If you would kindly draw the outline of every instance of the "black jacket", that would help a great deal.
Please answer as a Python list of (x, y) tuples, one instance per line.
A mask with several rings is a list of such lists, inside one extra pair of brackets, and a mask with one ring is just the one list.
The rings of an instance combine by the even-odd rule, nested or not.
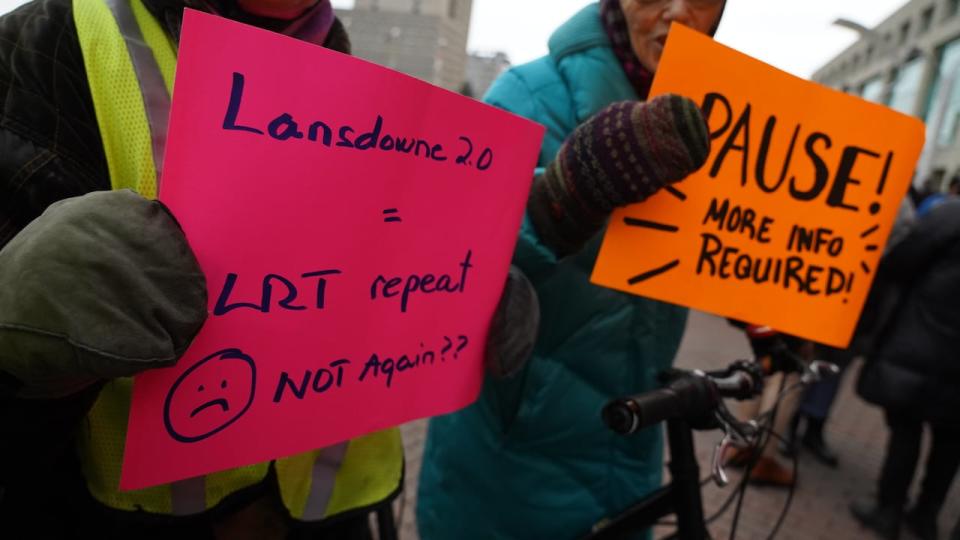
[[(53, 202), (93, 191), (110, 189), (109, 176), (75, 29), (70, 0), (47, 0), (27, 4), (0, 18), (0, 249)], [(80, 514), (88, 514), (81, 505), (68, 503), (84, 492), (74, 456), (73, 433), (96, 397), (96, 389), (55, 401), (30, 401), (14, 399), (2, 388), (8, 380), (0, 376), (0, 491), (0, 537), (15, 530), (17, 523), (29, 523), (37, 537), (64, 537)]]
[(960, 425), (960, 198), (942, 204), (917, 221), (914, 230), (886, 256), (881, 268), (886, 278), (899, 285), (902, 291), (901, 301), (891, 322), (883, 331), (862, 373), (858, 388), (863, 397), (873, 403), (930, 421)]
[(0, 18), (0, 248), (52, 203), (64, 198), (110, 188), (109, 176), (73, 18), (70, 0), (44, 0), (27, 4)]

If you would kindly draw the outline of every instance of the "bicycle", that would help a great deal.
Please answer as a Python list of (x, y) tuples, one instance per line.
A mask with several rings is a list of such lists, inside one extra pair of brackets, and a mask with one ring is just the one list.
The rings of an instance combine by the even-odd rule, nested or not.
[[(720, 488), (730, 484), (722, 461), (727, 449), (733, 443), (748, 447), (763, 448), (774, 433), (762, 424), (776, 415), (777, 406), (767, 413), (747, 422), (738, 421), (725, 406), (723, 399), (747, 400), (759, 396), (763, 390), (765, 377), (778, 372), (798, 372), (802, 374), (799, 386), (812, 383), (828, 372), (838, 373), (836, 365), (818, 361), (807, 364), (784, 346), (776, 349), (773, 354), (758, 361), (738, 360), (723, 370), (713, 372), (672, 370), (665, 374), (664, 387), (644, 394), (612, 400), (603, 408), (602, 417), (609, 428), (623, 436), (666, 421), (670, 453), (669, 467), (671, 482), (642, 499), (618, 515), (596, 524), (582, 540), (604, 540), (621, 538), (660, 524), (662, 518), (675, 514), (677, 531), (671, 538), (682, 540), (699, 540), (710, 538), (706, 525), (727, 509), (733, 499), (732, 495), (717, 515), (705, 521), (700, 488), (712, 479)], [(701, 482), (692, 431), (721, 429), (725, 434), (714, 450), (711, 475)], [(784, 510), (770, 538), (775, 536), (789, 508), (793, 493), (792, 487)], [(751, 464), (733, 496), (739, 493), (741, 503)], [(781, 385), (778, 400), (797, 387), (785, 388)], [(735, 535), (740, 506), (738, 502), (731, 538)]]

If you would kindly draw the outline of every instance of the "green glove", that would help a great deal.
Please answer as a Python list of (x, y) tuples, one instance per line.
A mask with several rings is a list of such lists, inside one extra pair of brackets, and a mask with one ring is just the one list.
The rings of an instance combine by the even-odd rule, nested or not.
[(103, 379), (132, 375), (147, 369), (169, 366), (179, 360), (207, 317), (207, 295), (205, 278), (178, 223), (161, 203), (145, 199), (129, 190), (108, 192), (97, 192), (55, 203), (0, 250), (0, 379), (20, 397), (36, 399), (69, 396)]

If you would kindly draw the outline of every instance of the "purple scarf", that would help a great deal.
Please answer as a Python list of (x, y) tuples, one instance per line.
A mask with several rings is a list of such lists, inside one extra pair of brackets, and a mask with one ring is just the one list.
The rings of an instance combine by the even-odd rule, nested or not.
[(620, 0), (601, 0), (600, 7), (601, 21), (610, 40), (614, 54), (618, 60), (627, 78), (636, 92), (640, 100), (646, 100), (653, 80), (653, 75), (650, 71), (643, 67), (632, 48), (628, 26), (620, 4)]
[[(242, 10), (235, 0), (186, 0), (185, 5), (254, 26), (290, 36), (308, 42), (322, 46), (326, 40), (335, 20), (335, 15), (330, 0), (318, 0), (315, 4), (293, 19), (289, 20), (253, 15)], [(161, 5), (179, 2), (184, 0), (147, 0), (148, 4)]]
[(281, 33), (305, 41), (319, 45), (323, 45), (335, 20), (334, 12), (329, 0), (321, 0), (298, 17), (286, 28)]

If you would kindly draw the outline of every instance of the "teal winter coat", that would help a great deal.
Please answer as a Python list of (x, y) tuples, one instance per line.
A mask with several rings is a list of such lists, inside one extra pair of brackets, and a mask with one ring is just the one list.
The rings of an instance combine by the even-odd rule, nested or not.
[[(560, 259), (542, 242), (527, 217), (521, 230), (513, 261), (532, 281), (539, 295), (542, 321), (533, 357), (518, 376), (502, 380), (487, 379), (478, 402), (459, 412), (431, 420), (420, 479), (417, 514), (420, 536), (425, 540), (480, 539), (573, 539), (587, 532), (594, 523), (623, 509), (660, 485), (663, 462), (661, 428), (653, 428), (629, 438), (617, 435), (605, 428), (599, 411), (609, 399), (653, 389), (659, 372), (671, 366), (685, 325), (686, 309), (591, 285), (588, 281), (603, 234), (598, 234), (581, 253)], [(614, 55), (594, 4), (583, 9), (551, 36), (548, 56), (504, 72), (485, 97), (486, 102), (546, 125), (547, 133), (539, 158), (539, 167), (548, 165), (567, 136), (580, 124), (613, 101), (638, 99)]]

